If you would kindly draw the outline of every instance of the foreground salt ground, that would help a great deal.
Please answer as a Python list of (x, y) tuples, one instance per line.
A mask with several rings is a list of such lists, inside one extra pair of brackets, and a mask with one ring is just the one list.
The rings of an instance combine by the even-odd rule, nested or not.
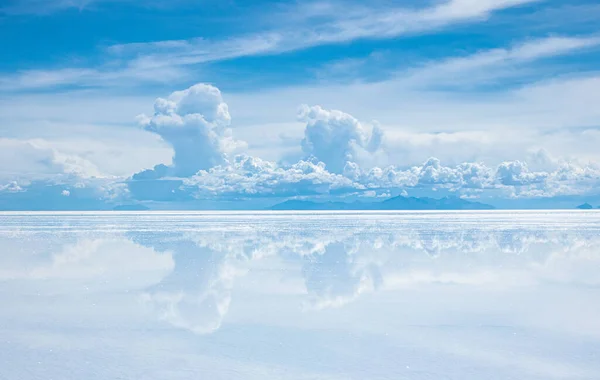
[(0, 216), (0, 379), (165, 379), (209, 378), (214, 379), (561, 379), (598, 379), (600, 370), (600, 212), (534, 212), (290, 213), (7, 213)]

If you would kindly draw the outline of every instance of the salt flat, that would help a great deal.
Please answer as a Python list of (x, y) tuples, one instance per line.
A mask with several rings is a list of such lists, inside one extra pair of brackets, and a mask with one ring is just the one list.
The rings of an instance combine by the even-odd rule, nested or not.
[(53, 213), (0, 213), (0, 379), (420, 379), (599, 379), (600, 371), (600, 211), (377, 212), (233, 212)]

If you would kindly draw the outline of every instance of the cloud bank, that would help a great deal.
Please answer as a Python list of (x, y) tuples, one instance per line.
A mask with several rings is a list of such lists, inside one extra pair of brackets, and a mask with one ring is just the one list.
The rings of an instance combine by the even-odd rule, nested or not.
[[(377, 123), (364, 124), (348, 113), (315, 105), (300, 105), (297, 117), (305, 125), (300, 144), (301, 160), (290, 164), (262, 159), (248, 153), (246, 142), (237, 139), (228, 106), (219, 89), (211, 85), (200, 83), (155, 101), (153, 115), (139, 115), (138, 120), (145, 131), (156, 135), (173, 149), (172, 162), (158, 164), (152, 168), (134, 174), (129, 178), (117, 178), (104, 175), (93, 164), (79, 156), (67, 155), (38, 143), (4, 139), (0, 143), (3, 147), (0, 171), (0, 194), (41, 194), (31, 189), (52, 190), (61, 204), (88, 197), (96, 201), (114, 203), (149, 201), (171, 202), (298, 198), (313, 197), (321, 199), (354, 199), (400, 195), (443, 197), (449, 195), (467, 198), (491, 199), (540, 198), (595, 195), (600, 183), (600, 167), (592, 163), (584, 163), (552, 157), (544, 149), (530, 156), (533, 167), (523, 160), (510, 160), (491, 165), (481, 162), (465, 162), (455, 165), (444, 164), (440, 159), (432, 157), (419, 165), (407, 165), (401, 162), (389, 162), (390, 153), (394, 146)], [(16, 150), (26, 159), (14, 164), (9, 157)], [(89, 189), (86, 194), (79, 189)]]
[(537, 159), (543, 158), (547, 171), (532, 171), (526, 162), (516, 160), (503, 162), (493, 167), (480, 162), (469, 162), (447, 166), (434, 156), (418, 166), (405, 167), (395, 164), (381, 166), (373, 165), (377, 157), (385, 157), (386, 137), (378, 125), (366, 126), (351, 115), (338, 110), (330, 110), (317, 106), (301, 105), (297, 116), (305, 125), (301, 146), (304, 158), (294, 164), (286, 165), (246, 154), (230, 155), (235, 151), (243, 151), (245, 143), (234, 138), (228, 107), (218, 89), (210, 85), (198, 84), (186, 90), (174, 92), (166, 99), (159, 98), (155, 104), (154, 117), (142, 117), (144, 126), (147, 130), (158, 134), (174, 148), (173, 166), (160, 165), (154, 169), (134, 175), (133, 180), (158, 180), (164, 186), (166, 178), (178, 178), (167, 193), (188, 199), (248, 199), (256, 197), (295, 197), (320, 196), (324, 197), (375, 196), (406, 193), (418, 195), (419, 191), (432, 191), (470, 198), (477, 198), (490, 194), (507, 198), (530, 197), (550, 197), (560, 195), (585, 194), (594, 190), (600, 179), (600, 170), (597, 166), (554, 160), (544, 152), (539, 153)]

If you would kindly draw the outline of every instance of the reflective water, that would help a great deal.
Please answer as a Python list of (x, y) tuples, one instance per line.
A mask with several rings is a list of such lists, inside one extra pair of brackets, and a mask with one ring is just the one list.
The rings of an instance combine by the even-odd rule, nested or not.
[(0, 379), (514, 379), (600, 379), (600, 212), (341, 213), (174, 213), (0, 214)]

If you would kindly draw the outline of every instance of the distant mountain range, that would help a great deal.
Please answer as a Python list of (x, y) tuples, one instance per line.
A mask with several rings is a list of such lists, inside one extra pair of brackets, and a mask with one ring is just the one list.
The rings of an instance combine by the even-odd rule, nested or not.
[(275, 205), (270, 208), (272, 210), (493, 210), (493, 206), (477, 202), (473, 202), (455, 197), (446, 197), (441, 199), (408, 197), (399, 196), (380, 202), (353, 202), (349, 203), (341, 202), (319, 202), (296, 200), (289, 200)]
[(141, 204), (132, 204), (130, 205), (118, 205), (113, 208), (113, 211), (147, 211), (151, 209)]
[(589, 210), (594, 208), (593, 206), (588, 203), (585, 203), (576, 207), (579, 209), (584, 210)]

